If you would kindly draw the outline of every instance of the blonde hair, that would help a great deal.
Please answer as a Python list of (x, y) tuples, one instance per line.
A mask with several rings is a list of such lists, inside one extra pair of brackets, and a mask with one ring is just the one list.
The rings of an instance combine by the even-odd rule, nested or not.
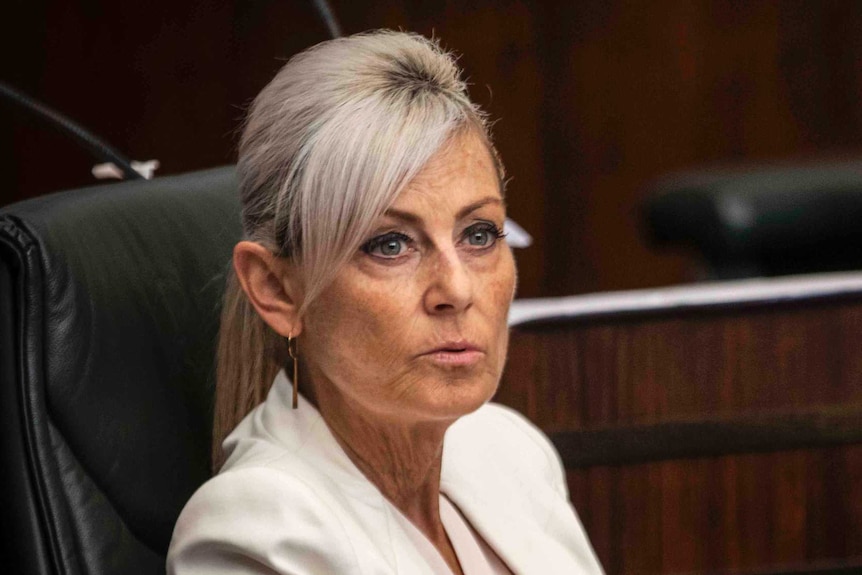
[[(238, 165), (244, 238), (260, 243), (281, 256), (292, 258), (302, 269), (304, 297), (300, 307), (300, 315), (358, 249), (376, 221), (409, 182), (455, 133), (473, 128), (483, 136), (496, 160), (482, 112), (471, 102), (452, 55), (442, 50), (437, 42), (411, 33), (378, 31), (323, 42), (291, 58), (256, 98), (249, 111), (240, 144)], [(275, 375), (287, 360), (286, 342), (259, 318), (230, 270), (222, 315), (217, 364), (217, 383), (213, 441), (213, 466), (220, 467), (222, 440), (250, 410), (264, 399)]]

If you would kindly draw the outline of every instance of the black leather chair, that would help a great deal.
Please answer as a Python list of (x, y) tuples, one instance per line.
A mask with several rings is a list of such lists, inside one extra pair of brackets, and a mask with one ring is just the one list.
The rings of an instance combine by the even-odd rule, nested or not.
[(163, 574), (164, 560), (174, 522), (189, 495), (209, 477), (214, 348), (225, 272), (233, 245), (241, 235), (234, 169), (229, 167), (172, 177), (102, 186), (59, 193), (0, 209), (0, 471), (4, 480), (0, 492), (0, 570), (10, 574)]
[(651, 188), (643, 219), (648, 237), (655, 244), (692, 248), (703, 258), (708, 276), (720, 279), (795, 274), (862, 269), (862, 161), (847, 161), (783, 166), (755, 166), (733, 169), (709, 169), (673, 174), (658, 181)]

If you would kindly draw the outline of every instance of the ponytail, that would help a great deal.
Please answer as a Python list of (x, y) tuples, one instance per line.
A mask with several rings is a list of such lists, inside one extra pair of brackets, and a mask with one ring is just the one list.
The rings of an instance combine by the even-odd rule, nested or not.
[(232, 266), (230, 266), (221, 318), (217, 354), (215, 403), (213, 420), (212, 469), (216, 473), (224, 462), (221, 444), (227, 436), (251, 410), (264, 400), (277, 372), (286, 363), (287, 349), (284, 339), (271, 329), (256, 312), (241, 287)]

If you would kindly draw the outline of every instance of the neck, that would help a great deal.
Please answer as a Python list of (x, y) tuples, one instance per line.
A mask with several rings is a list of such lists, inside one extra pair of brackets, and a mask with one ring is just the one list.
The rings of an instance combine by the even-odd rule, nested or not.
[(387, 419), (376, 414), (370, 414), (338, 393), (327, 393), (318, 387), (314, 396), (317, 407), (336, 439), (359, 470), (394, 504), (412, 520), (415, 512), (426, 512), (433, 509), (436, 515), (442, 460), (443, 439), (450, 422), (408, 422)]
[(309, 385), (305, 393), (309, 400), (318, 410), (339, 444), (351, 460), (370, 482), (375, 485), (386, 498), (425, 535), (438, 550), (455, 575), (462, 575), (461, 567), (441, 521), (439, 509), (440, 481), (442, 465), (443, 440), (446, 431), (453, 421), (407, 422), (371, 413), (339, 392), (335, 385)]
[(338, 442), (355, 465), (380, 492), (433, 541), (445, 536), (439, 514), (440, 477), (442, 464), (443, 438), (452, 421), (408, 422), (387, 418), (367, 411), (337, 391), (333, 386), (315, 385), (312, 399)]
[(409, 518), (420, 527), (428, 524), (439, 523), (438, 503), (444, 428), (440, 429), (435, 426), (417, 426), (413, 428), (354, 421), (352, 425), (334, 427), (334, 434), (350, 458), (369, 480), (377, 486), (384, 495)]

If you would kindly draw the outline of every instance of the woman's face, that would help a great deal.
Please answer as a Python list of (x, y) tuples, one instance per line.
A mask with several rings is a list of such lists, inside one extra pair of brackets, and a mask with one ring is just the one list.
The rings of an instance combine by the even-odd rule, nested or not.
[(317, 393), (339, 393), (348, 405), (373, 417), (389, 421), (412, 422), (453, 419), (477, 409), (495, 393), (505, 360), (508, 339), (507, 315), (515, 287), (515, 268), (512, 252), (501, 235), (506, 211), (492, 158), (482, 139), (472, 132), (454, 138), (424, 168), (377, 223), (372, 234), (326, 290), (309, 306), (300, 338), (300, 357)]

